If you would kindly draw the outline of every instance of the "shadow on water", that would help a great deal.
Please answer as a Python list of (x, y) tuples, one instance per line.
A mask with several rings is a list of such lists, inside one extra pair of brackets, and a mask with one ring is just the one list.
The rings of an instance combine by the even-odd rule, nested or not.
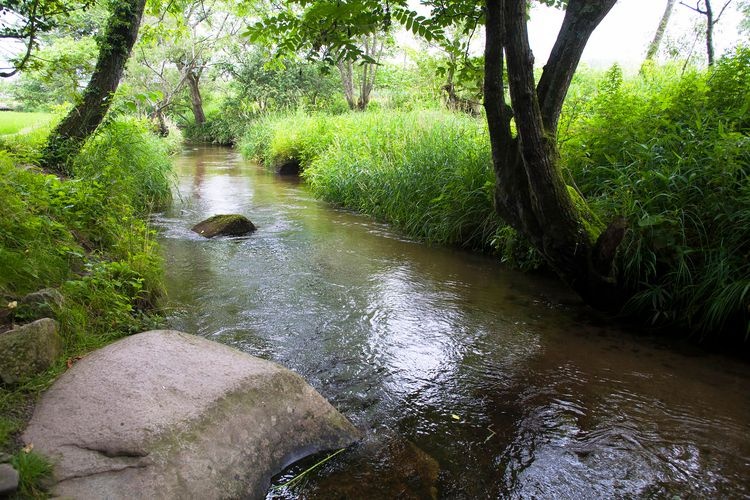
[[(584, 308), (554, 281), (509, 271), (490, 258), (418, 244), (365, 217), (333, 208), (313, 199), (301, 183), (270, 175), (227, 149), (198, 148), (186, 151), (176, 162), (180, 194), (170, 211), (157, 218), (167, 269), (167, 284), (172, 307), (171, 327), (201, 335), (282, 364), (301, 374), (367, 434), (362, 443), (330, 460), (291, 487), (271, 490), (268, 498), (430, 498), (655, 496), (741, 497), (750, 494), (750, 366), (714, 355), (689, 357), (588, 319)], [(249, 238), (205, 240), (188, 229), (211, 214), (244, 213), (259, 227)], [(309, 460), (286, 470), (276, 481), (281, 484), (310, 465)]]

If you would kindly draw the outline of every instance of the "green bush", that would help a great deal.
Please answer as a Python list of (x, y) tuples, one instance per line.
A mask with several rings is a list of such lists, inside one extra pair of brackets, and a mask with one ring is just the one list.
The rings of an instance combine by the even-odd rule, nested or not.
[[(60, 179), (33, 166), (44, 139), (15, 136), (0, 148), (0, 204), (4, 207), (0, 222), (0, 307), (30, 292), (49, 287), (57, 288), (64, 297), (63, 307), (54, 307), (54, 315), (60, 323), (66, 358), (79, 355), (121, 336), (152, 328), (160, 321), (155, 306), (163, 290), (161, 257), (147, 219), (151, 211), (169, 201), (171, 180), (168, 144), (152, 135), (147, 124), (120, 116), (104, 125), (72, 162), (72, 179)], [(43, 389), (66, 367), (63, 359), (49, 370), (15, 389), (0, 388), (0, 449), (9, 447), (11, 438), (27, 417), (22, 410), (39, 390)]]
[(747, 338), (750, 333), (748, 306), (750, 298), (750, 200), (750, 131), (748, 117), (750, 94), (750, 49), (738, 49), (734, 54), (719, 61), (714, 69), (704, 72), (693, 71), (681, 76), (675, 68), (655, 69), (641, 78), (623, 81), (616, 68), (607, 73), (577, 119), (570, 126), (569, 138), (562, 147), (562, 157), (569, 173), (590, 204), (604, 220), (624, 214), (631, 224), (617, 261), (619, 276), (636, 292), (626, 309), (637, 316), (647, 315), (654, 324), (682, 327), (708, 336), (723, 333)]

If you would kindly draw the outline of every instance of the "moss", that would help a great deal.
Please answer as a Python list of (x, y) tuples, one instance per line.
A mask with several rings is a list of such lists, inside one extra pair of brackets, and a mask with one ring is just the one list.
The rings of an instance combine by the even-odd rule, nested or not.
[(569, 185), (566, 185), (567, 189), (572, 202), (579, 214), (584, 228), (590, 236), (592, 241), (596, 241), (599, 236), (606, 227), (603, 223), (592, 210), (576, 189)]
[(232, 236), (241, 236), (256, 230), (254, 224), (244, 216), (237, 214), (220, 214), (211, 217), (195, 225), (191, 230), (207, 238), (221, 235)]

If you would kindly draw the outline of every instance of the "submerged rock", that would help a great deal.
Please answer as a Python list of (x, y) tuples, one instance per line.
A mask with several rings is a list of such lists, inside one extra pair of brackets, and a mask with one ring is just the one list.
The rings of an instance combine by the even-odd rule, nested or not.
[(49, 318), (44, 318), (0, 334), (0, 380), (6, 384), (14, 384), (43, 371), (49, 368), (62, 353), (62, 341), (59, 335), (57, 322)]
[(72, 367), (43, 396), (22, 439), (54, 461), (56, 484), (51, 491), (57, 496), (78, 498), (264, 498), (271, 476), (307, 454), (344, 447), (358, 439), (358, 430), (299, 376), (283, 367), (205, 339), (174, 331), (152, 331), (128, 337), (91, 354)]
[(255, 225), (243, 215), (235, 214), (219, 214), (211, 217), (195, 225), (191, 230), (207, 238), (212, 238), (216, 236), (241, 236), (252, 232), (256, 230)]
[(309, 498), (332, 499), (376, 498), (421, 499), (437, 499), (440, 467), (437, 461), (411, 441), (396, 439), (386, 443), (370, 443), (362, 445), (352, 451), (351, 456), (343, 468), (328, 475), (309, 490), (304, 492), (302, 496)]

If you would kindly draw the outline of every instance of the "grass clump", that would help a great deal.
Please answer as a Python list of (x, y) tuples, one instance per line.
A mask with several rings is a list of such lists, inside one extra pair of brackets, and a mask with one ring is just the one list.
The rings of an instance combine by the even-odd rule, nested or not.
[(16, 494), (16, 498), (48, 498), (44, 486), (44, 482), (51, 478), (53, 469), (51, 463), (43, 456), (30, 450), (21, 450), (15, 454), (11, 460), (11, 465), (19, 472), (19, 487)]
[(746, 341), (750, 335), (750, 177), (750, 49), (741, 48), (706, 72), (692, 71), (680, 76), (677, 68), (661, 68), (634, 79), (624, 79), (616, 66), (599, 79), (587, 102), (576, 102), (578, 115), (570, 124), (561, 153), (568, 172), (586, 199), (604, 221), (623, 214), (631, 225), (617, 258), (618, 276), (636, 292), (627, 306), (627, 312), (648, 317), (652, 324), (686, 329), (707, 337), (723, 334)]
[[(52, 306), (53, 316), (59, 321), (65, 354), (46, 372), (13, 387), (0, 387), (0, 451), (14, 451), (18, 444), (13, 438), (25, 423), (37, 394), (49, 386), (66, 368), (66, 362), (122, 336), (152, 328), (160, 322), (155, 306), (162, 291), (162, 263), (152, 230), (147, 221), (149, 214), (169, 201), (171, 180), (168, 145), (149, 131), (148, 125), (136, 120), (122, 117), (107, 122), (71, 162), (73, 177), (65, 180), (45, 173), (34, 165), (44, 141), (19, 135), (0, 141), (0, 201), (4, 211), (0, 223), (0, 307), (42, 288), (56, 288), (64, 298), (62, 306)], [(7, 323), (24, 319), (5, 315)], [(34, 460), (30, 454), (22, 456), (25, 461)], [(33, 469), (37, 466), (29, 461), (28, 466)]]
[(523, 267), (533, 267), (539, 264), (536, 253), (528, 250), (515, 232), (500, 221), (493, 208), (492, 198), (494, 179), (490, 159), (490, 149), (484, 123), (471, 117), (444, 111), (424, 111), (351, 113), (343, 115), (298, 115), (266, 118), (250, 124), (241, 147), (244, 155), (258, 159), (271, 168), (292, 158), (301, 162), (304, 177), (315, 194), (330, 202), (365, 213), (393, 224), (411, 236), (433, 243), (485, 250), (499, 250), (505, 258)]

